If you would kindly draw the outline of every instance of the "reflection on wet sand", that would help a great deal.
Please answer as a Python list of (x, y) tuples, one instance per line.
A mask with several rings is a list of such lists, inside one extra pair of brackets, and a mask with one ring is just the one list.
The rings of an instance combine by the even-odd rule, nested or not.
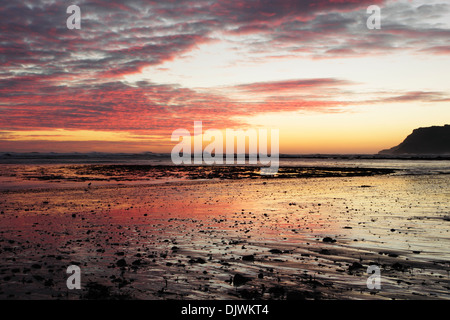
[[(403, 176), (379, 175), (363, 177), (339, 177), (295, 179), (191, 181), (175, 182), (156, 185), (96, 186), (83, 183), (83, 187), (2, 191), (0, 223), (0, 258), (2, 262), (0, 273), (0, 298), (122, 299), (379, 299), (450, 298), (449, 289), (449, 176)], [(82, 290), (67, 290), (65, 269), (72, 264), (80, 265), (82, 273)], [(378, 265), (381, 270), (381, 290), (369, 290), (366, 286), (368, 265)]]

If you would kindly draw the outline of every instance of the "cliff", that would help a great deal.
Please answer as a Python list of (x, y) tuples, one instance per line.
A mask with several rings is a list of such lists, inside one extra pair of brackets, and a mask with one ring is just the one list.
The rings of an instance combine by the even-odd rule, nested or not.
[(401, 154), (450, 154), (450, 125), (443, 126), (434, 126), (415, 129), (403, 142), (393, 148), (380, 151), (379, 154), (390, 154), (394, 155)]

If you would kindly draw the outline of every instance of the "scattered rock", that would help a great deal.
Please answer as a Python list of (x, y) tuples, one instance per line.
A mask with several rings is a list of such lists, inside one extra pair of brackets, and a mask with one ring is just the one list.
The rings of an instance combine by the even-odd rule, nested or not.
[(118, 267), (123, 267), (127, 266), (127, 263), (125, 259), (121, 259), (117, 261), (116, 264)]
[(277, 286), (269, 288), (268, 292), (270, 293), (273, 298), (279, 298), (283, 297), (285, 293), (285, 289), (281, 286)]
[(256, 290), (250, 290), (244, 289), (240, 291), (239, 290), (240, 297), (246, 300), (253, 300), (260, 299), (261, 297), (261, 293)]
[(322, 241), (326, 243), (332, 243), (336, 242), (336, 240), (331, 238), (332, 237), (324, 237)]
[(247, 256), (243, 256), (242, 259), (244, 261), (254, 261), (255, 259), (254, 255), (245, 255)]
[(353, 264), (349, 266), (348, 271), (349, 269), (349, 272), (355, 271), (361, 269), (365, 268), (363, 266), (363, 265), (358, 262), (353, 262)]
[(134, 261), (133, 260), (132, 265), (136, 266), (140, 266), (142, 264), (142, 260), (140, 259), (138, 259)]
[(283, 252), (281, 250), (277, 249), (273, 249), (269, 250), (270, 253), (277, 254), (282, 254)]
[(193, 263), (198, 263), (203, 264), (207, 262), (204, 259), (200, 258), (193, 258), (195, 259), (190, 259), (188, 262), (192, 264)]
[(397, 271), (402, 271), (402, 272), (408, 269), (408, 266), (400, 264), (400, 263), (397, 262), (392, 265), (392, 268)]
[(232, 281), (234, 286), (238, 287), (239, 286), (243, 285), (248, 282), (251, 281), (251, 278), (247, 277), (244, 276), (239, 274), (235, 274)]

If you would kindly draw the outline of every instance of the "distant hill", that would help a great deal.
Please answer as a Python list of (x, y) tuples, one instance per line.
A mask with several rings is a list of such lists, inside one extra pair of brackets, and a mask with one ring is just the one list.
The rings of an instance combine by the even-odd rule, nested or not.
[(450, 125), (443, 126), (434, 126), (415, 129), (403, 142), (393, 148), (380, 151), (379, 154), (387, 154), (391, 155), (406, 154), (450, 154)]

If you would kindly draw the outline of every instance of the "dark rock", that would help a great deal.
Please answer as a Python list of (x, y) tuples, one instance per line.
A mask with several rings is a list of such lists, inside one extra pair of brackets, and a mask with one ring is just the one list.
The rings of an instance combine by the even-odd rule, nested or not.
[(402, 271), (402, 272), (408, 269), (408, 266), (403, 265), (397, 262), (398, 263), (394, 263), (392, 266), (393, 269), (397, 271)]
[(244, 276), (239, 274), (235, 274), (232, 281), (234, 286), (240, 286), (252, 280), (250, 279), (252, 278), (246, 277)]
[(133, 260), (132, 265), (139, 266), (142, 264), (142, 260), (140, 259), (138, 259), (134, 261)]
[(274, 286), (276, 287), (269, 288), (268, 292), (275, 298), (279, 298), (284, 296), (285, 293), (285, 289), (283, 287), (279, 286)]
[(269, 250), (270, 253), (277, 254), (282, 254), (283, 252), (281, 250), (277, 249), (273, 249)]
[(243, 256), (242, 259), (244, 261), (253, 261), (255, 260), (254, 255), (245, 255), (247, 256)]
[(38, 281), (44, 281), (44, 278), (42, 276), (38, 275), (35, 275), (32, 277)]
[(261, 293), (256, 290), (250, 290), (244, 289), (238, 292), (243, 299), (248, 300), (253, 300), (260, 299), (261, 297)]
[(351, 271), (349, 272), (355, 271), (359, 269), (363, 269), (364, 268), (363, 265), (357, 262), (353, 262), (353, 264), (349, 266), (348, 270)]
[(111, 296), (110, 291), (111, 288), (100, 284), (91, 282), (87, 284), (87, 288), (88, 292), (84, 298), (90, 300), (105, 300), (110, 299)]
[(193, 258), (195, 259), (191, 259), (187, 262), (192, 263), (198, 263), (203, 264), (207, 262), (203, 259), (201, 258)]
[(127, 266), (127, 261), (126, 263), (125, 259), (121, 259), (117, 261), (116, 264), (118, 267), (123, 267)]
[(54, 283), (53, 279), (47, 279), (44, 283), (45, 286), (50, 287), (54, 285)]
[(306, 300), (307, 296), (304, 292), (298, 291), (291, 291), (286, 294), (286, 300)]

